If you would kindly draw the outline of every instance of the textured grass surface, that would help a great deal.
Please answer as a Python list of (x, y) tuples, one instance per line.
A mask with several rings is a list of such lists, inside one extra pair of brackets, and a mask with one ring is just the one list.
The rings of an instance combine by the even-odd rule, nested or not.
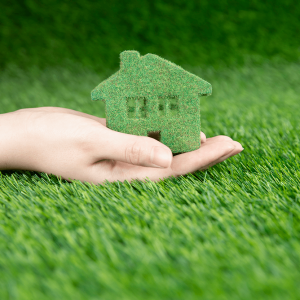
[[(242, 153), (204, 172), (198, 172), (177, 178), (171, 178), (156, 184), (150, 182), (116, 183), (96, 186), (79, 182), (70, 183), (42, 173), (14, 171), (1, 171), (0, 187), (0, 299), (158, 299), (253, 299), (299, 299), (300, 257), (300, 215), (299, 126), (300, 63), (282, 65), (264, 65), (259, 68), (245, 67), (240, 69), (217, 71), (213, 69), (201, 70), (195, 67), (188, 70), (210, 81), (214, 89), (213, 95), (201, 102), (201, 127), (208, 137), (221, 134), (230, 136), (241, 143), (245, 149)], [(32, 70), (29, 74), (12, 69), (0, 75), (1, 113), (27, 107), (44, 106), (62, 106), (105, 117), (100, 103), (90, 101), (90, 90), (104, 78), (88, 70), (80, 70), (74, 66), (67, 69)]]

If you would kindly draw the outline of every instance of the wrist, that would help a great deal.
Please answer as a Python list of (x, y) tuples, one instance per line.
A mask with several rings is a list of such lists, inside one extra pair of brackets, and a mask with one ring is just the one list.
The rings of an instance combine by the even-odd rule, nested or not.
[(0, 114), (0, 170), (17, 169), (27, 169), (28, 161), (26, 161), (27, 142), (26, 141), (27, 139), (24, 128), (24, 122), (22, 122), (23, 119), (21, 115), (16, 111), (11, 113)]

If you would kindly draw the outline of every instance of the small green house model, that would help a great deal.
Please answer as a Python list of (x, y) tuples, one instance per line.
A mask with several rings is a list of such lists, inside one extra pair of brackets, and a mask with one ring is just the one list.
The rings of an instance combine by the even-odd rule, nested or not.
[(123, 51), (120, 55), (120, 70), (99, 84), (91, 93), (92, 101), (101, 100), (105, 101), (106, 120), (107, 127), (115, 131), (135, 135), (152, 137), (169, 147), (174, 154), (196, 150), (200, 147), (200, 97), (210, 95), (212, 92), (211, 84), (178, 66), (156, 55), (150, 53), (142, 56), (136, 51)]

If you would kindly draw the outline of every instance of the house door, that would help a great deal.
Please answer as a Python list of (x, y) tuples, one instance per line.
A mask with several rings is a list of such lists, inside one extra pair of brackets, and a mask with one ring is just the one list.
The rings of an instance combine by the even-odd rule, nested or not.
[(147, 134), (147, 136), (155, 139), (159, 141), (161, 140), (161, 131), (148, 131)]

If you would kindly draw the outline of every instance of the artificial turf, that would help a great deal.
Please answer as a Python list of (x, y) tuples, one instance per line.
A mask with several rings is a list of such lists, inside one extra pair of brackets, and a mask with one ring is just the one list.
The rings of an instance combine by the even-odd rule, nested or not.
[[(243, 152), (205, 171), (169, 179), (156, 183), (148, 181), (119, 182), (96, 185), (77, 181), (70, 183), (49, 174), (25, 171), (1, 171), (0, 177), (0, 299), (131, 299), (300, 299), (300, 209), (299, 126), (300, 63), (273, 64), (267, 63), (259, 67), (249, 66), (223, 70), (192, 68), (187, 70), (208, 80), (214, 87), (213, 96), (201, 100), (201, 130), (208, 136), (227, 135), (240, 142), (244, 148)], [(0, 74), (1, 114), (25, 107), (60, 106), (104, 117), (104, 105), (90, 100), (90, 90), (108, 74), (99, 75), (90, 70), (71, 65), (65, 68), (32, 69), (26, 72), (10, 67)]]

